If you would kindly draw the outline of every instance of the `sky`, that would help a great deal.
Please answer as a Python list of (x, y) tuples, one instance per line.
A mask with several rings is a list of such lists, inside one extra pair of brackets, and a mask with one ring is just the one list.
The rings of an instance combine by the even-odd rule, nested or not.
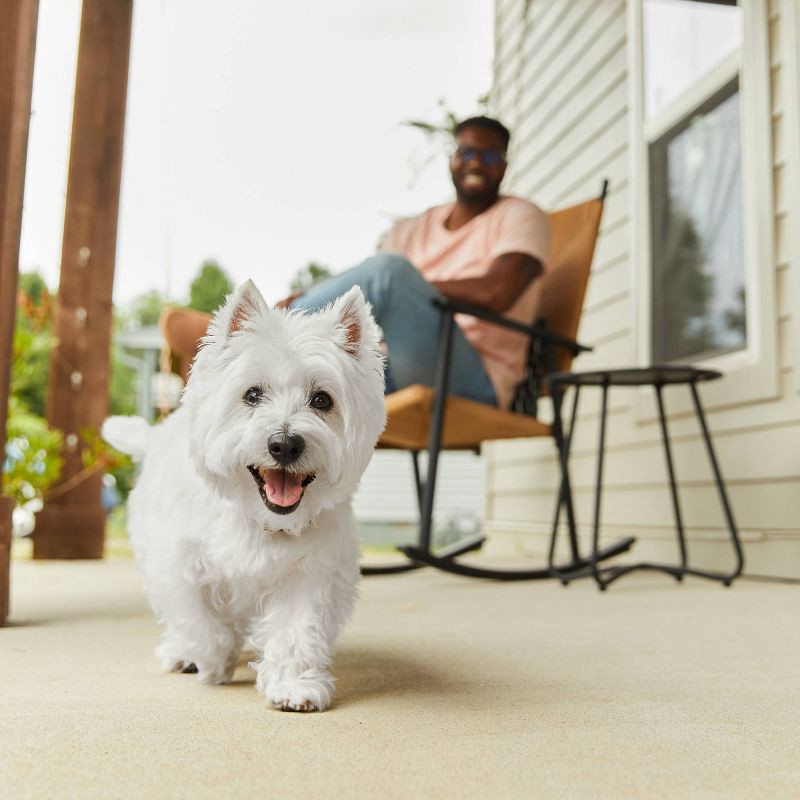
[[(413, 167), (435, 151), (419, 132), (399, 124), (408, 118), (440, 119), (439, 98), (462, 117), (478, 112), (478, 99), (490, 89), (493, 35), (493, 0), (290, 0), (232, 0), (135, 0), (134, 9), (114, 298), (120, 305), (153, 288), (176, 300), (186, 299), (190, 282), (205, 258), (217, 259), (236, 284), (251, 277), (269, 301), (285, 296), (292, 275), (312, 260), (338, 271), (365, 259), (394, 219), (451, 199), (452, 190), (445, 157), (440, 153), (421, 172)], [(58, 282), (80, 8), (80, 0), (41, 0), (20, 258), (22, 271), (39, 269), (53, 289)]]

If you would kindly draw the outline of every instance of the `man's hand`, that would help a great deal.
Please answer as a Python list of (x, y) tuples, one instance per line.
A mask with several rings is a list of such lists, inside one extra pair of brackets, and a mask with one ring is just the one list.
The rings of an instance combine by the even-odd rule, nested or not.
[(275, 304), (275, 308), (288, 308), (291, 303), (296, 299), (303, 295), (303, 291), (295, 291)]
[(494, 259), (485, 275), (479, 278), (471, 278), (431, 283), (445, 298), (474, 304), (496, 313), (501, 313), (510, 308), (532, 281), (541, 275), (543, 271), (542, 263), (530, 255), (519, 253), (506, 253)]

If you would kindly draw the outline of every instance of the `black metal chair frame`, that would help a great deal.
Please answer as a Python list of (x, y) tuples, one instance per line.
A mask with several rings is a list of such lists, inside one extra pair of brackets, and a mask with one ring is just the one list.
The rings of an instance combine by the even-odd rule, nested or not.
[[(590, 557), (582, 556), (580, 551), (568, 472), (563, 471), (551, 535), (548, 567), (539, 569), (497, 570), (459, 563), (456, 557), (480, 548), (485, 540), (484, 536), (476, 536), (453, 545), (436, 553), (432, 552), (432, 522), (438, 464), (442, 444), (455, 313), (463, 313), (526, 335), (530, 338), (528, 371), (533, 377), (532, 392), (542, 391), (541, 376), (556, 372), (556, 348), (564, 348), (575, 356), (592, 348), (549, 331), (543, 322), (527, 325), (502, 317), (482, 308), (470, 304), (437, 298), (433, 301), (442, 313), (435, 371), (434, 398), (429, 431), (428, 464), (425, 480), (421, 479), (417, 452), (411, 450), (420, 509), (419, 537), (416, 546), (402, 546), (397, 548), (409, 558), (405, 563), (373, 567), (362, 567), (362, 574), (368, 575), (400, 573), (426, 566), (465, 576), (509, 581), (518, 580), (564, 579), (565, 575), (580, 571), (628, 550), (636, 539), (630, 536), (602, 549), (595, 548)], [(564, 433), (561, 419), (562, 389), (551, 387), (551, 398), (554, 406), (553, 435), (562, 465), (568, 453), (569, 442)], [(570, 555), (568, 562), (556, 566), (553, 559), (562, 507), (566, 510)], [(521, 405), (530, 416), (536, 416), (536, 394)]]
[[(569, 430), (565, 436), (566, 446), (560, 450), (562, 478), (569, 486), (569, 461), (570, 445), (574, 432), (580, 390), (582, 386), (597, 386), (602, 389), (593, 519), (592, 552), (589, 565), (581, 570), (566, 572), (553, 565), (553, 549), (551, 545), (549, 561), (551, 567), (565, 585), (576, 578), (592, 576), (601, 590), (622, 576), (636, 570), (658, 571), (671, 575), (680, 582), (686, 574), (720, 581), (725, 586), (730, 586), (733, 580), (741, 574), (744, 564), (744, 557), (732, 511), (714, 449), (697, 388), (697, 382), (717, 379), (722, 376), (718, 371), (672, 365), (630, 369), (602, 370), (586, 373), (563, 373), (550, 375), (550, 388), (564, 396), (564, 387), (574, 386), (574, 391)], [(678, 565), (648, 562), (599, 567), (603, 552), (599, 546), (601, 501), (606, 434), (607, 403), (609, 388), (613, 386), (652, 386), (655, 392), (680, 558)], [(734, 567), (729, 573), (701, 570), (689, 566), (684, 524), (679, 499), (663, 395), (664, 385), (688, 385), (732, 545), (734, 552)]]

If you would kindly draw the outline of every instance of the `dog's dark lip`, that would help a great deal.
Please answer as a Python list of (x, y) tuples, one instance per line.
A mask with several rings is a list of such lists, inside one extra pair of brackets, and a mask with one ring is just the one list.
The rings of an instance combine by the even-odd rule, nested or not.
[[(261, 498), (267, 508), (274, 513), (282, 515), (290, 514), (297, 509), (301, 502), (303, 497), (303, 492), (297, 502), (289, 506), (282, 506), (276, 505), (269, 501), (266, 494), (265, 485), (260, 473), (259, 468), (254, 465), (248, 465), (248, 469), (253, 477), (258, 487)], [(316, 474), (308, 474), (301, 483), (302, 488), (307, 487), (315, 478)]]

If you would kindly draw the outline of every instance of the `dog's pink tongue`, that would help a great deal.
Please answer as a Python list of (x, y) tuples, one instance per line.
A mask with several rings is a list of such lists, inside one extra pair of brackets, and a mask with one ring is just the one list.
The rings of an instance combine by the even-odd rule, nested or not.
[(263, 476), (267, 498), (272, 504), (284, 507), (292, 506), (300, 499), (303, 489), (302, 485), (303, 475), (289, 472), (285, 470), (275, 469), (268, 469)]

